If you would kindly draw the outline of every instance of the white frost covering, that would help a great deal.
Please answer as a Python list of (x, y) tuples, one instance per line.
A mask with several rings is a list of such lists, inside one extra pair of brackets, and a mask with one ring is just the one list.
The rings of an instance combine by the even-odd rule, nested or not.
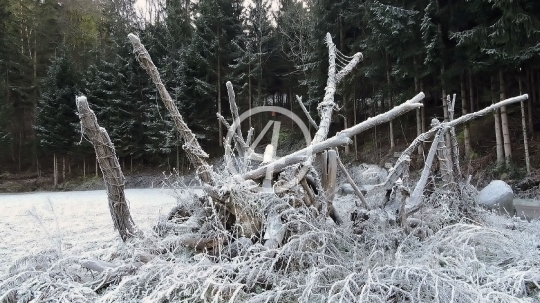
[[(36, 299), (45, 302), (127, 303), (132, 302), (484, 302), (538, 302), (540, 298), (540, 221), (527, 222), (497, 215), (475, 208), (470, 208), (472, 217), (466, 218), (460, 212), (464, 205), (473, 205), (472, 201), (458, 201), (448, 192), (437, 192), (425, 198), (424, 207), (417, 212), (419, 224), (408, 233), (390, 221), (392, 214), (383, 209), (375, 209), (358, 215), (363, 219), (354, 223), (348, 220), (341, 227), (316, 219), (309, 208), (291, 208), (286, 201), (292, 197), (280, 199), (269, 195), (250, 196), (259, 206), (270, 211), (277, 206), (292, 236), (287, 238), (282, 247), (270, 250), (245, 238), (240, 238), (216, 255), (195, 252), (172, 244), (180, 235), (170, 235), (161, 240), (151, 235), (130, 244), (122, 244), (111, 229), (112, 224), (106, 210), (98, 213), (86, 208), (88, 220), (109, 226), (99, 236), (110, 235), (111, 241), (96, 243), (90, 234), (78, 244), (87, 246), (87, 250), (68, 249), (61, 252), (47, 251), (18, 260), (8, 272), (0, 274), (0, 302), (11, 294), (16, 295), (20, 303)], [(119, 273), (117, 269), (100, 274), (88, 272), (80, 266), (80, 258), (87, 256), (113, 264), (126, 271), (96, 293), (88, 282)], [(159, 199), (146, 195), (139, 211), (132, 200), (132, 213), (136, 222), (141, 227), (141, 215), (155, 211)], [(346, 219), (355, 209), (354, 196), (337, 197), (334, 205)], [(151, 260), (136, 267), (131, 266), (142, 252), (155, 254)], [(73, 238), (73, 229), (80, 231), (80, 226), (64, 226)], [(229, 248), (238, 251), (232, 256), (223, 255)], [(189, 206), (192, 200), (180, 197), (180, 202)], [(78, 221), (90, 232), (93, 228), (82, 221)], [(73, 205), (81, 206), (76, 200)]]
[(513, 205), (513, 200), (514, 194), (512, 188), (508, 184), (501, 180), (493, 180), (491, 183), (479, 192), (478, 201), (479, 205), (489, 210), (497, 210), (502, 213), (508, 213), (512, 215), (514, 214)]
[[(116, 239), (118, 234), (113, 231), (113, 225), (110, 215), (107, 202), (107, 193), (103, 190), (88, 191), (56, 192), (44, 192), (17, 194), (0, 194), (0, 240), (0, 273), (6, 271), (7, 267), (12, 261), (21, 256), (39, 252), (44, 249), (55, 248), (60, 244), (63, 251), (69, 251), (75, 253), (93, 250)], [(160, 213), (166, 214), (176, 203), (176, 199), (163, 190), (157, 189), (127, 189), (126, 195), (134, 221), (143, 230), (147, 229), (156, 222)]]
[(367, 164), (363, 163), (358, 166), (351, 168), (351, 174), (353, 178), (357, 183), (357, 185), (361, 186), (366, 185), (376, 185), (384, 181), (388, 175), (387, 170), (374, 164)]

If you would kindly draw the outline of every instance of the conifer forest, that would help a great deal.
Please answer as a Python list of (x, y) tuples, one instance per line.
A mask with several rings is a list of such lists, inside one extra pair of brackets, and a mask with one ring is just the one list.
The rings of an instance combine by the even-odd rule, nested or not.
[[(0, 0), (0, 192), (21, 174), (48, 181), (56, 190), (78, 177), (83, 183), (98, 180), (101, 190), (46, 191), (52, 187), (22, 187), (36, 193), (0, 194), (0, 271), (0, 303), (29, 302), (467, 302), (540, 302), (540, 0)], [(132, 189), (125, 177), (140, 169), (162, 170), (157, 188)]]
[[(230, 117), (225, 83), (230, 80), (236, 89), (240, 110), (271, 104), (284, 107), (303, 115), (295, 96), (300, 95), (309, 111), (316, 114), (316, 103), (324, 94), (327, 72), (325, 34), (330, 33), (340, 51), (347, 56), (362, 52), (363, 60), (337, 89), (336, 100), (342, 109), (340, 113), (350, 126), (402, 103), (415, 92), (424, 91), (426, 107), (439, 107), (424, 119), (424, 129), (433, 116), (442, 116), (442, 104), (447, 95), (458, 94), (456, 112), (465, 114), (479, 109), (510, 96), (527, 93), (531, 96), (526, 103), (527, 126), (530, 137), (539, 121), (540, 83), (539, 67), (540, 5), (537, 1), (488, 1), (484, 0), (464, 1), (427, 0), (411, 1), (329, 1), (321, 0), (231, 1), (147, 0), (141, 13), (130, 0), (98, 1), (83, 0), (53, 1), (0, 0), (0, 167), (13, 173), (28, 171), (51, 173), (54, 163), (82, 171), (82, 163), (93, 170), (95, 159), (91, 146), (81, 138), (74, 100), (76, 94), (86, 94), (101, 123), (109, 132), (123, 168), (135, 164), (178, 169), (184, 156), (173, 123), (160, 102), (156, 89), (134, 58), (127, 34), (136, 33), (147, 48), (182, 115), (205, 149), (213, 156), (220, 155), (223, 133), (215, 113)], [(472, 128), (463, 135), (466, 156), (478, 154), (470, 140)], [(394, 125), (390, 136), (384, 135), (393, 147), (395, 137), (402, 137), (402, 127)], [(336, 130), (343, 129), (343, 119), (336, 116), (333, 123)], [(508, 150), (497, 157), (513, 157), (523, 162), (523, 156), (516, 157)], [(250, 121), (258, 131), (264, 126), (264, 121)], [(519, 129), (507, 138), (518, 140), (521, 135)]]

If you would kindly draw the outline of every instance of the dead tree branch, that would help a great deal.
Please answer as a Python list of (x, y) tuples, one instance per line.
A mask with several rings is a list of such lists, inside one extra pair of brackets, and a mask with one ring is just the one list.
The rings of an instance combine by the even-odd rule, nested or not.
[(355, 206), (359, 207), (363, 206), (364, 208), (369, 209), (368, 203), (360, 190), (352, 178), (344, 165), (341, 160), (339, 156), (338, 155), (337, 160), (338, 164), (340, 168), (345, 175), (349, 183), (352, 187), (355, 193), (363, 205), (359, 205), (357, 202)]
[(135, 55), (137, 60), (149, 75), (156, 86), (163, 102), (172, 117), (180, 136), (184, 143), (182, 147), (186, 153), (188, 159), (195, 167), (198, 175), (202, 181), (209, 184), (213, 184), (211, 173), (211, 168), (207, 163), (205, 159), (208, 158), (208, 154), (203, 150), (195, 136), (184, 121), (167, 90), (161, 80), (159, 73), (148, 52), (137, 36), (131, 33), (127, 35), (133, 46)]
[(312, 145), (276, 160), (275, 161), (248, 172), (241, 176), (245, 179), (256, 179), (264, 176), (268, 167), (273, 163), (274, 172), (278, 172), (290, 165), (299, 163), (305, 160), (308, 156), (317, 154), (325, 150), (347, 144), (351, 142), (350, 137), (361, 133), (373, 127), (387, 122), (409, 111), (413, 110), (422, 106), (419, 102), (426, 96), (422, 93), (419, 94), (402, 104), (395, 107), (389, 111), (368, 119), (350, 128), (344, 130), (338, 133), (333, 137)]
[(98, 125), (97, 119), (94, 113), (90, 108), (86, 96), (80, 96), (76, 98), (76, 103), (79, 117), (81, 121), (82, 132), (88, 139), (94, 147), (99, 165), (102, 171), (108, 197), (109, 208), (115, 229), (119, 232), (121, 239), (124, 241), (137, 234), (137, 229), (130, 214), (129, 207), (126, 201), (124, 190), (124, 183), (125, 179), (116, 156), (114, 147), (106, 130)]
[(318, 129), (318, 126), (306, 108), (302, 101), (302, 97), (297, 95), (296, 94), (296, 98), (300, 106), (307, 118), (310, 124), (316, 129)]

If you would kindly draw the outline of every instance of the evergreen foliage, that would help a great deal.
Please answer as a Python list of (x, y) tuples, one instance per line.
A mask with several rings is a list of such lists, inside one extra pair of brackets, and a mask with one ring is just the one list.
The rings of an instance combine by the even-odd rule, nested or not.
[[(225, 83), (230, 80), (235, 87), (240, 111), (270, 102), (299, 111), (292, 96), (300, 94), (315, 118), (317, 114), (314, 105), (323, 97), (327, 71), (327, 52), (324, 42), (325, 32), (330, 32), (339, 50), (346, 56), (362, 51), (365, 59), (337, 89), (336, 99), (349, 123), (355, 115), (359, 121), (400, 103), (412, 95), (414, 90), (424, 86), (427, 105), (441, 105), (442, 92), (460, 94), (461, 79), (465, 80), (465, 92), (474, 92), (475, 108), (491, 102), (490, 76), (501, 70), (506, 79), (523, 79), (523, 89), (531, 95), (532, 123), (537, 110), (539, 73), (540, 3), (532, 0), (474, 0), (462, 2), (434, 0), (363, 0), (339, 1), (317, 0), (280, 0), (276, 11), (268, 0), (256, 0), (246, 4), (241, 0), (149, 1), (147, 20), (136, 15), (133, 0), (99, 1), (76, 0), (65, 2), (0, 0), (0, 145), (8, 147), (0, 150), (0, 162), (10, 169), (33, 169), (42, 154), (37, 154), (41, 139), (35, 131), (38, 103), (52, 95), (45, 80), (59, 54), (58, 45), (64, 44), (66, 57), (71, 61), (71, 70), (84, 76), (78, 86), (87, 96), (101, 123), (108, 129), (120, 158), (132, 158), (160, 166), (181, 152), (171, 120), (161, 104), (156, 89), (134, 60), (126, 35), (133, 31), (142, 38), (162, 76), (164, 82), (189, 126), (209, 152), (220, 141), (216, 114), (220, 102), (222, 113), (226, 117), (230, 114)], [(507, 81), (507, 95), (518, 94), (518, 81)], [(83, 155), (92, 151), (81, 146), (71, 152)], [(336, 114), (335, 127), (342, 127), (342, 120)], [(60, 142), (73, 142), (69, 135)], [(54, 151), (41, 149), (45, 154)]]
[(78, 118), (76, 114), (74, 99), (78, 92), (76, 84), (77, 78), (77, 74), (64, 46), (59, 47), (57, 57), (53, 58), (46, 77), (43, 82), (43, 92), (38, 104), (37, 122), (35, 128), (39, 148), (43, 154), (51, 154), (66, 155), (70, 153), (77, 139)]

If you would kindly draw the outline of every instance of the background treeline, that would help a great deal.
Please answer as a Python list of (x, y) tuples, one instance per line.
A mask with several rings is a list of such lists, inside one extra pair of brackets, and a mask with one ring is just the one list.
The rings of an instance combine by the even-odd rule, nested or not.
[[(502, 98), (524, 92), (531, 96), (526, 108), (529, 136), (533, 136), (535, 119), (540, 113), (540, 0), (340, 0), (275, 0), (279, 10), (272, 10), (269, 1), (253, 0), (246, 6), (243, 0), (147, 0), (144, 18), (135, 11), (134, 0), (0, 0), (0, 171), (53, 171), (53, 163), (64, 166), (64, 170), (93, 171), (95, 162), (93, 150), (81, 137), (75, 107), (75, 94), (86, 94), (100, 122), (108, 130), (125, 171), (136, 164), (183, 168), (183, 157), (174, 128), (159, 99), (158, 93), (134, 58), (127, 34), (132, 31), (141, 37), (185, 119), (206, 150), (215, 155), (222, 153), (221, 142), (223, 131), (216, 118), (216, 111), (228, 116), (226, 81), (231, 81), (235, 87), (241, 112), (251, 107), (272, 103), (301, 113), (293, 95), (301, 95), (314, 116), (326, 84), (327, 52), (323, 36), (328, 31), (343, 54), (338, 61), (343, 66), (347, 57), (361, 50), (365, 59), (339, 88), (337, 99), (342, 108), (341, 113), (349, 125), (382, 112), (423, 90), (426, 94), (426, 105), (434, 114), (421, 113), (422, 125), (426, 128), (433, 115), (443, 117), (442, 100), (446, 94), (458, 93), (456, 115), (480, 109)], [(505, 119), (520, 114), (518, 107), (496, 115), (495, 121), (501, 120), (501, 140), (509, 140), (510, 148), (520, 137), (520, 128), (505, 129)], [(469, 140), (476, 133), (472, 124), (460, 138), (465, 142), (467, 158), (474, 155), (475, 147)], [(391, 125), (384, 135), (392, 147), (404, 128)], [(262, 118), (248, 121), (257, 129), (266, 124)], [(500, 156), (512, 159), (511, 149), (505, 149)], [(343, 127), (343, 119), (338, 115), (335, 122), (338, 128)], [(409, 124), (416, 126), (413, 113)]]

